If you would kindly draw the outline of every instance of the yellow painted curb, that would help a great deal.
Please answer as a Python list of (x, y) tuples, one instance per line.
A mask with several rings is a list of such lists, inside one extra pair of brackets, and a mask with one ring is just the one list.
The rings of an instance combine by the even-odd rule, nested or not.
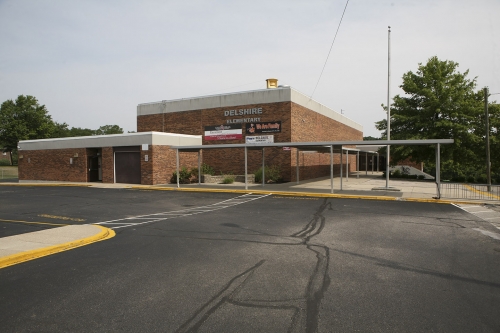
[(441, 199), (419, 198), (405, 198), (384, 196), (353, 195), (330, 193), (300, 192), (276, 191), (255, 190), (223, 189), (216, 189), (206, 188), (202, 189), (196, 188), (180, 188), (168, 187), (146, 186), (132, 186), (131, 189), (144, 190), (167, 191), (196, 192), (234, 193), (241, 194), (246, 194), (250, 193), (255, 194), (266, 194), (280, 196), (312, 197), (344, 198), (349, 199), (375, 200), (386, 201), (399, 201), (446, 204), (465, 204), (480, 205), (484, 202), (465, 201), (461, 200)]
[(0, 183), (0, 186), (14, 186), (35, 187), (90, 187), (93, 185), (89, 184), (74, 184), (54, 183)]
[(34, 250), (26, 251), (1, 258), (0, 259), (0, 269), (17, 264), (35, 259), (57, 253), (69, 250), (96, 242), (108, 239), (113, 237), (116, 235), (113, 230), (102, 226), (92, 225), (100, 229), (99, 233), (90, 237), (85, 238), (74, 241), (69, 242), (47, 247)]
[(194, 192), (207, 192), (230, 193), (246, 194), (250, 193), (255, 194), (264, 194), (284, 196), (292, 196), (315, 197), (345, 198), (355, 199), (378, 200), (393, 201), (398, 200), (398, 198), (392, 197), (382, 196), (350, 195), (325, 193), (303, 192), (276, 191), (254, 190), (250, 190), (212, 189), (208, 188), (204, 189), (190, 188), (182, 188), (160, 187), (153, 187), (133, 186), (132, 189), (152, 190), (161, 191), (171, 191)]
[(465, 187), (469, 189), (470, 191), (481, 194), (487, 197), (494, 199), (500, 199), (500, 197), (498, 196), (485, 191), (478, 190), (469, 185), (465, 185)]

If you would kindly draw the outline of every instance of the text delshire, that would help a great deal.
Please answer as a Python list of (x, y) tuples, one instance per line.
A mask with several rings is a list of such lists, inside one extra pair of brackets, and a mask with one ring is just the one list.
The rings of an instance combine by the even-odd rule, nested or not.
[(243, 109), (235, 110), (228, 110), (224, 111), (224, 116), (234, 116), (251, 115), (255, 115), (262, 114), (262, 107), (258, 107), (260, 108)]

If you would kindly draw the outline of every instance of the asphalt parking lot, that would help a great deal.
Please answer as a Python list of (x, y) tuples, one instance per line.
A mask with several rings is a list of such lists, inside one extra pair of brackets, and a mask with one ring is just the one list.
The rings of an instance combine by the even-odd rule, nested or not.
[(2, 237), (68, 224), (98, 223), (115, 230), (116, 236), (108, 240), (5, 268), (0, 270), (0, 327), (3, 332), (61, 331), (84, 332), (110, 331), (217, 332), (499, 332), (500, 325), (500, 241), (479, 231), (497, 232), (490, 224), (452, 205), (427, 203), (219, 193), (199, 193), (75, 187), (1, 187), (0, 242)]

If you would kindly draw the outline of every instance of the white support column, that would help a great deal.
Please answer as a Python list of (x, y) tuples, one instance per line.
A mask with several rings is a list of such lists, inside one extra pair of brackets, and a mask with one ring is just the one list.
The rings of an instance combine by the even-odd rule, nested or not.
[(341, 146), (340, 151), (340, 190), (343, 190), (343, 146)]
[(179, 169), (179, 149), (176, 149), (176, 168), (177, 184), (177, 188), (181, 187), (180, 186), (180, 183), (179, 178), (180, 180)]
[(372, 152), (372, 157), (371, 155), (372, 159), (372, 164), (371, 162), (372, 166), (372, 176), (374, 172), (374, 156), (375, 156)]
[(348, 181), (349, 177), (349, 152), (350, 151), (346, 150), (346, 182)]
[(331, 145), (330, 148), (330, 173), (331, 193), (334, 193), (333, 176), (333, 145)]
[(244, 155), (245, 170), (245, 190), (249, 189), (248, 188), (247, 177), (247, 147), (245, 147), (244, 152), (245, 157)]
[(262, 187), (264, 187), (265, 183), (265, 148), (262, 148)]
[(360, 168), (359, 167), (359, 161), (360, 155), (359, 151), (357, 151), (356, 166), (356, 171), (357, 175), (356, 178), (359, 179)]
[(297, 148), (296, 153), (296, 183), (299, 184), (299, 150), (297, 147), (296, 150)]
[(368, 175), (368, 152), (365, 152), (365, 167), (366, 175)]
[(198, 150), (198, 184), (201, 185), (201, 174), (202, 176), (201, 171), (202, 171), (201, 168), (201, 150), (202, 149)]

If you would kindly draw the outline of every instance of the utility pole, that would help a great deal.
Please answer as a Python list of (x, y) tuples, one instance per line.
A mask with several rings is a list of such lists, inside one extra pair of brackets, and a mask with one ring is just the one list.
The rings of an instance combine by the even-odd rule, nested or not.
[[(390, 140), (390, 38), (391, 28), (389, 25), (388, 30), (388, 74), (387, 97), (387, 140)], [(387, 145), (386, 162), (386, 188), (390, 187), (389, 186), (389, 177), (390, 171), (389, 173), (390, 163), (390, 145)]]
[(486, 152), (487, 174), (487, 184), (488, 184), (487, 188), (488, 192), (491, 192), (491, 171), (490, 150), (489, 134), (490, 130), (489, 123), (488, 101), (488, 87), (484, 87), (484, 96), (485, 94), (484, 103), (485, 117), (486, 135)]

